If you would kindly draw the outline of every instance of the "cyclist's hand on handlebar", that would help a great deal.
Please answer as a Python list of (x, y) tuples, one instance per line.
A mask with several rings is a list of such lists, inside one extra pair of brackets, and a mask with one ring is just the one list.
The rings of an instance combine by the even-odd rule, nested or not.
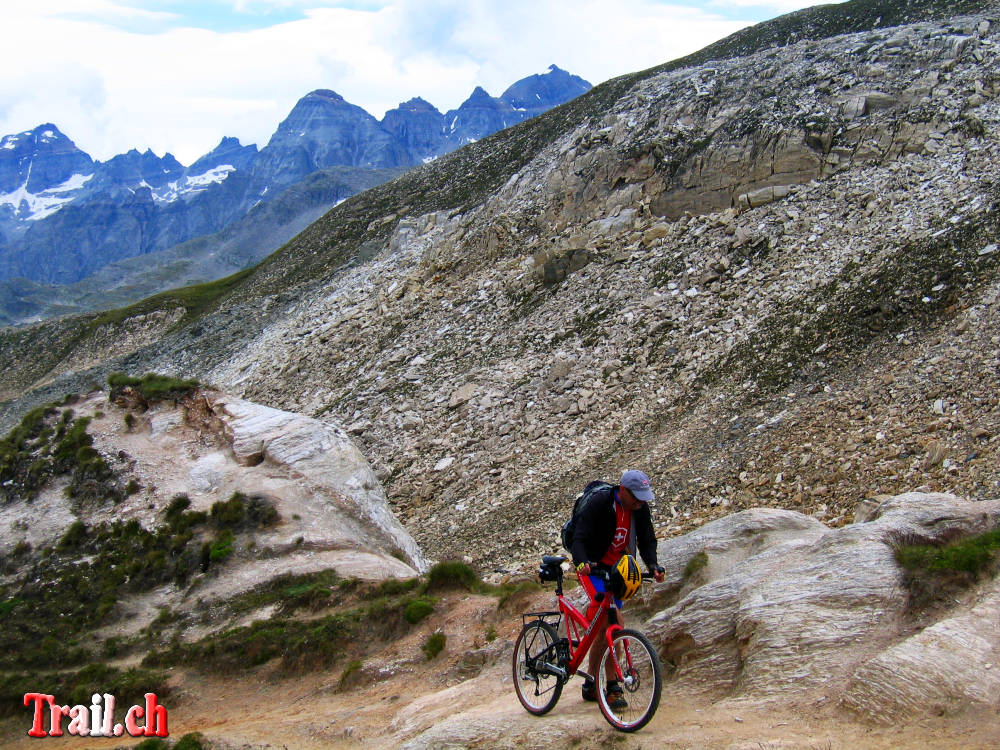
[(577, 572), (582, 575), (591, 575), (591, 567), (589, 562), (583, 562), (578, 564), (576, 568)]

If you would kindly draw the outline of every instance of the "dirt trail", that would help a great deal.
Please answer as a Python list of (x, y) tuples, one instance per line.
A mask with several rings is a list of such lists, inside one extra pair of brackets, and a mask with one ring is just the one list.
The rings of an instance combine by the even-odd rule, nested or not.
[[(339, 690), (344, 666), (283, 680), (272, 677), (266, 669), (225, 678), (174, 669), (172, 694), (162, 701), (169, 708), (170, 736), (175, 739), (188, 732), (201, 731), (220, 748), (310, 750), (364, 747), (379, 750), (393, 748), (572, 748), (579, 750), (602, 748), (718, 748), (736, 750), (872, 748), (876, 750), (945, 748), (992, 749), (1000, 746), (1000, 716), (996, 711), (917, 719), (894, 726), (870, 726), (837, 708), (835, 699), (819, 695), (789, 695), (766, 700), (722, 699), (676, 694), (666, 685), (658, 713), (647, 727), (631, 736), (612, 731), (594, 704), (581, 701), (578, 678), (571, 681), (554, 711), (536, 719), (521, 708), (510, 685), (510, 647), (520, 623), (517, 613), (523, 608), (546, 605), (550, 595), (515, 603), (498, 613), (495, 598), (453, 594), (440, 600), (436, 613), (421, 626), (366, 660), (355, 685)], [(15, 750), (40, 747), (26, 733), (31, 721), (26, 708), (23, 715), (0, 723), (0, 745)], [(120, 739), (47, 738), (46, 748), (112, 748), (138, 744)], [(433, 661), (425, 661), (419, 646), (435, 630), (447, 634), (446, 649)], [(472, 678), (465, 675), (477, 669), (470, 650), (496, 662)], [(497, 637), (488, 643), (483, 636), (492, 625)]]
[[(443, 747), (494, 748), (723, 748), (735, 750), (870, 748), (874, 749), (995, 748), (1000, 744), (1000, 721), (997, 716), (934, 717), (895, 727), (874, 727), (858, 723), (834, 709), (793, 701), (756, 702), (733, 700), (713, 701), (665, 693), (657, 714), (647, 727), (634, 735), (621, 735), (607, 725), (595, 705), (581, 701), (577, 681), (572, 681), (556, 708), (547, 717), (535, 718), (523, 711), (511, 691), (505, 662), (455, 687), (421, 693), (429, 687), (425, 676), (407, 676), (347, 695), (336, 692), (336, 676), (327, 674), (274, 683), (251, 680), (225, 681), (185, 675), (183, 694), (165, 702), (170, 708), (170, 733), (175, 739), (190, 731), (199, 731), (231, 748), (281, 748), (308, 750), (339, 748), (439, 748)], [(30, 725), (27, 714), (21, 722), (5, 721), (3, 746), (11, 748), (38, 748), (37, 741), (22, 735)], [(121, 741), (73, 738), (47, 739), (46, 748), (107, 748), (123, 746)]]

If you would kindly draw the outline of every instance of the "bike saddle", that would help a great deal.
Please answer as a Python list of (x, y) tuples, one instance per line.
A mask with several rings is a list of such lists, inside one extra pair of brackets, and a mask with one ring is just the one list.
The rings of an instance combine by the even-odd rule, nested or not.
[(567, 558), (564, 556), (556, 556), (544, 555), (542, 559), (542, 565), (561, 565)]

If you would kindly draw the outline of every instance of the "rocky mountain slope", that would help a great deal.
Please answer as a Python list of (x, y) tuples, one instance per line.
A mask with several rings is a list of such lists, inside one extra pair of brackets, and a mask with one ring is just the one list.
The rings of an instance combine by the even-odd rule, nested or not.
[[(679, 63), (606, 85), (568, 105), (427, 165), (336, 208), (253, 272), (214, 286), (168, 294), (118, 313), (4, 332), (7, 422), (26, 405), (114, 369), (190, 374), (255, 400), (335, 420), (349, 428), (373, 462), (395, 508), (432, 558), (465, 552), (489, 569), (516, 569), (557, 545), (555, 533), (570, 498), (590, 476), (610, 477), (628, 465), (644, 466), (660, 489), (660, 533), (676, 533), (722, 513), (763, 504), (791, 507), (843, 522), (863, 495), (923, 488), (988, 498), (996, 491), (997, 409), (996, 103), (994, 18), (983, 14), (843, 34), (700, 63)], [(857, 23), (859, 3), (824, 10)], [(517, 531), (501, 540), (482, 536), (479, 528), (502, 526)]]
[(282, 192), (271, 200), (254, 207), (244, 216), (215, 233), (201, 236), (167, 249), (110, 263), (80, 281), (70, 284), (44, 284), (23, 279), (0, 281), (0, 296), (5, 300), (0, 307), (0, 320), (22, 321), (125, 305), (163, 290), (229, 276), (251, 266), (328, 211), (330, 207), (363, 190), (398, 176), (404, 169), (364, 169), (348, 167), (335, 167), (315, 172)]
[[(678, 65), (599, 88), (578, 102), (440, 160), (335, 209), (249, 276), (220, 286), (163, 296), (129, 311), (4, 332), (4, 386), (8, 423), (28, 402), (111, 368), (189, 373), (264, 402), (322, 415), (348, 425), (380, 472), (392, 501), (435, 557), (458, 544), (489, 565), (505, 566), (554, 546), (556, 522), (582, 479), (633, 464), (648, 467), (663, 496), (660, 526), (669, 533), (721, 512), (766, 502), (844, 517), (860, 494), (924, 485), (980, 496), (994, 491), (996, 336), (996, 198), (993, 188), (997, 113), (990, 64), (995, 53), (990, 13), (805, 41), (691, 67)], [(513, 550), (506, 540), (483, 544), (476, 524), (500, 522), (520, 530)], [(437, 182), (479, 160), (476, 182)], [(490, 171), (499, 161), (514, 173)]]
[[(17, 323), (81, 309), (102, 309), (141, 298), (143, 290), (155, 291), (226, 276), (227, 265), (202, 247), (218, 240), (208, 235), (228, 230), (232, 244), (234, 222), (254, 225), (253, 237), (242, 239), (225, 258), (238, 270), (259, 261), (339, 201), (402, 171), (546, 110), (589, 90), (590, 84), (552, 65), (548, 73), (520, 80), (497, 99), (478, 88), (462, 106), (443, 115), (430, 105), (414, 108), (411, 101), (390, 112), (381, 121), (331, 91), (314, 91), (300, 100), (263, 149), (228, 138), (187, 168), (169, 154), (162, 157), (133, 150), (104, 162), (94, 162), (51, 123), (0, 141), (0, 280), (5, 292), (0, 308), (0, 323)], [(291, 196), (318, 195), (317, 189), (338, 196), (319, 205), (305, 202), (291, 221), (274, 223), (270, 212), (255, 210), (276, 200), (288, 208)], [(177, 260), (165, 266), (164, 252)]]

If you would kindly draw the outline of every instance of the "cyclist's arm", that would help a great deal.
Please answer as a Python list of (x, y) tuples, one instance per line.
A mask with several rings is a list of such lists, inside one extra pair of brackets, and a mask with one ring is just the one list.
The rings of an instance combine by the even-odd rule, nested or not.
[(571, 550), (574, 566), (590, 562), (587, 550), (587, 543), (593, 534), (594, 522), (594, 512), (596, 503), (593, 499), (582, 511), (577, 518), (573, 544)]
[(651, 518), (651, 510), (648, 503), (645, 507), (645, 512), (640, 514), (637, 519), (636, 526), (637, 544), (640, 554), (648, 569), (658, 583), (664, 580), (664, 571), (657, 561), (657, 544)]

